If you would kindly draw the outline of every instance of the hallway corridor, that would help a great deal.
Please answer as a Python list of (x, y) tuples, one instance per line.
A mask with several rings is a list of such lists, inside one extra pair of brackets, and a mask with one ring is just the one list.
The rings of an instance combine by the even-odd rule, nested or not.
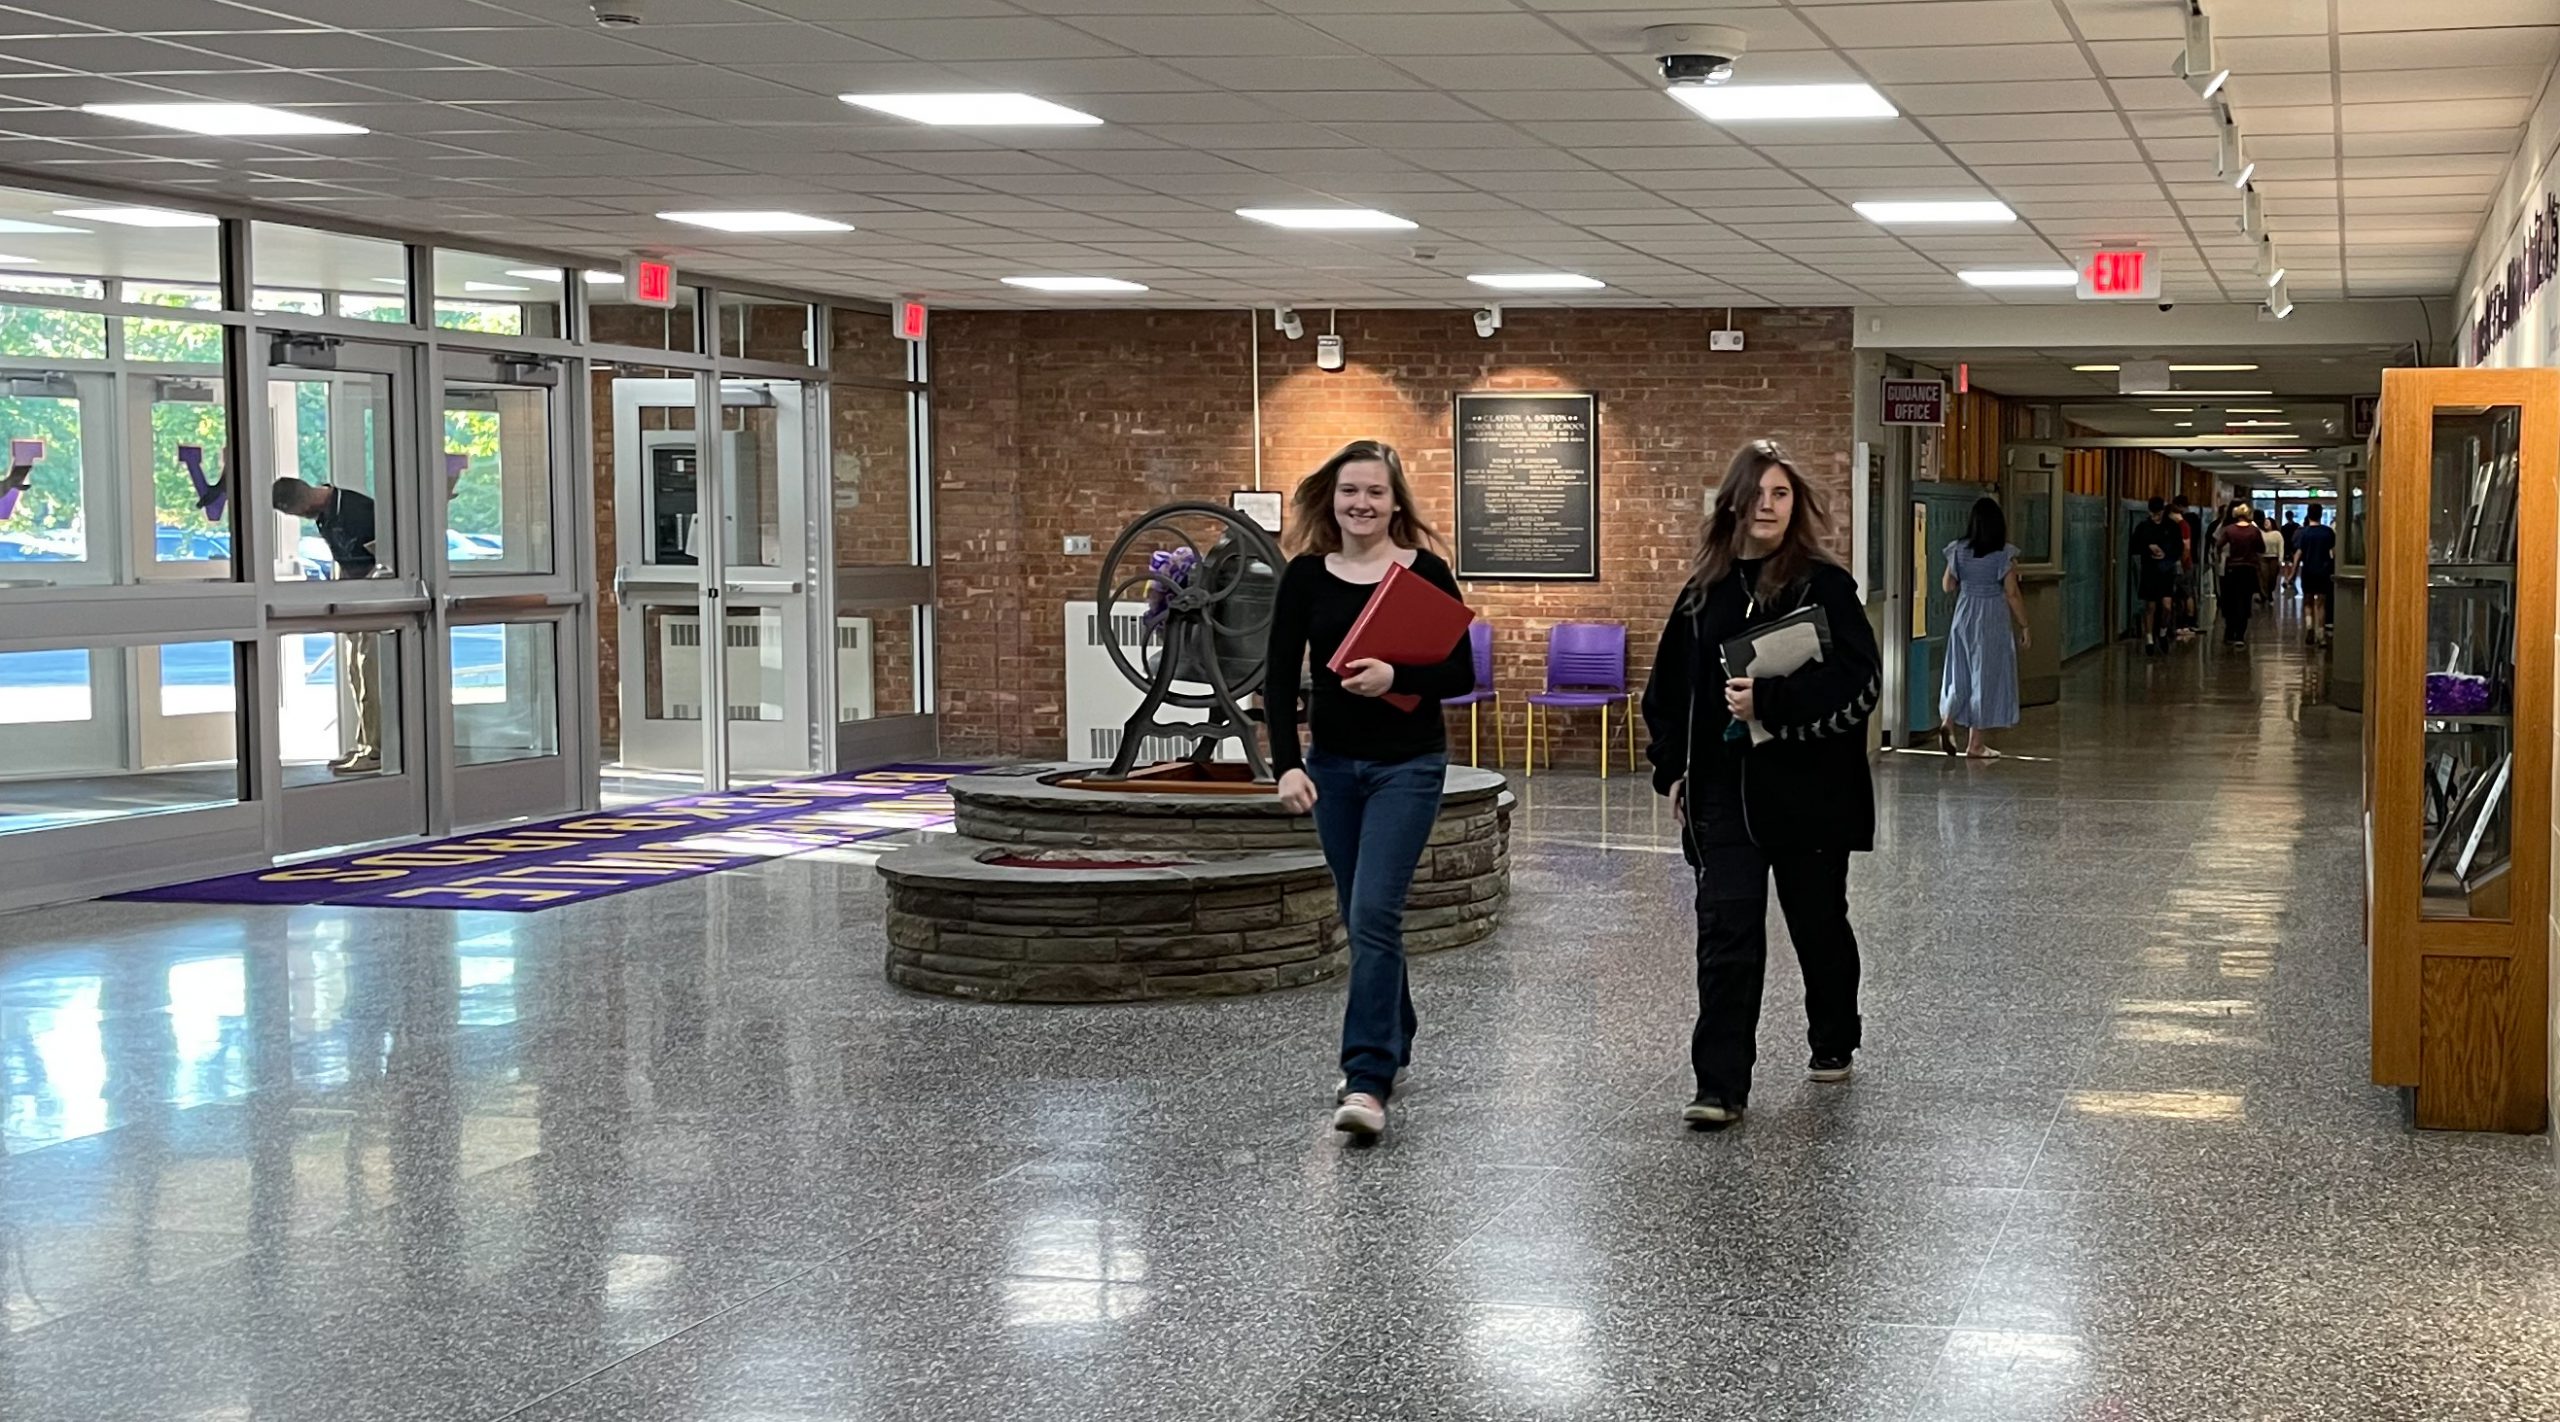
[(1542, 775), (1521, 789), (1511, 920), (1489, 944), (1416, 961), (1416, 1078), (1377, 1149), (1350, 1152), (1325, 1128), (1340, 985), (1246, 1000), (1090, 1009), (979, 1007), (898, 993), (882, 982), (882, 893), (861, 855), (815, 854), (531, 915), (100, 904), (0, 918), (0, 1415), (14, 1422), (168, 1419), (699, 1422), (792, 1419), (1933, 1419), (2505, 1419), (2560, 1415), (2560, 1191), (2546, 1138), (2419, 1136), (2366, 1073), (2356, 718), (2318, 705), (2290, 615), (2236, 654), (2202, 641), (2159, 663), (2119, 648), (2077, 662), (2062, 707), (2031, 710), (1994, 765), (1900, 752), (1878, 762), (1881, 844), (1853, 873), (1869, 1035), (1848, 1088), (1806, 1084), (1798, 976), (1779, 950), (1748, 1122), (1718, 1135), (1684, 1131), (1693, 921), (1669, 813), (1639, 780)]

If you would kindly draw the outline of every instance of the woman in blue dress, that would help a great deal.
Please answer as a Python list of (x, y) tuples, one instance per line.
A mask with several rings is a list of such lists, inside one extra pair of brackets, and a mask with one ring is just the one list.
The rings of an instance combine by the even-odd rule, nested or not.
[(1972, 508), (1966, 539), (1947, 545), (1943, 588), (1958, 595), (1947, 644), (1941, 700), (1940, 742), (1949, 755), (1956, 753), (1952, 727), (1960, 725), (1967, 729), (1966, 757), (1987, 760), (2000, 756), (1984, 742), (1985, 731), (2015, 726), (2019, 718), (2017, 652), (2031, 641), (2016, 569), (2017, 550), (2008, 543), (2004, 515), (1997, 500), (1983, 496)]

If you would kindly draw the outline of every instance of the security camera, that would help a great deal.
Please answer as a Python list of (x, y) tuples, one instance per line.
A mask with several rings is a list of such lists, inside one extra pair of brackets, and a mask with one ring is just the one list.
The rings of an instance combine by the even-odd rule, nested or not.
[(2157, 309), (2164, 313), (2171, 312), (2174, 308), (2176, 303), (2173, 301), (2163, 301), (2158, 303)]
[(1742, 30), (1718, 25), (1663, 25), (1646, 28), (1643, 36), (1659, 62), (1664, 81), (1672, 87), (1702, 87), (1722, 84), (1732, 78), (1735, 61), (1743, 54), (1748, 38)]
[(1425, 262), (1435, 262), (1440, 255), (1440, 250), (1436, 245), (1426, 244), (1417, 244), (1410, 247), (1410, 254), (1415, 260)]
[(645, 0), (590, 0), (590, 8), (598, 25), (608, 28), (627, 28), (639, 26), (644, 22)]
[(1289, 339), (1294, 340), (1302, 336), (1304, 329), (1302, 320), (1292, 307), (1280, 306), (1274, 308), (1274, 324), (1277, 331)]
[(1477, 309), (1473, 314), (1473, 326), (1479, 337), (1492, 338), (1503, 326), (1503, 311), (1500, 305), (1496, 304)]

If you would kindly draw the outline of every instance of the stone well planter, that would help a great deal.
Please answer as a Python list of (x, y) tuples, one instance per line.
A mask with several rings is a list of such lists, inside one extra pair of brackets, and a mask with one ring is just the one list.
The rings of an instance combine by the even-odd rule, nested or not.
[(1342, 972), (1349, 954), (1322, 855), (1303, 851), (1109, 851), (993, 845), (962, 837), (906, 848), (884, 855), (877, 866), (888, 886), (888, 977), (899, 985), (945, 995), (1001, 1002), (1079, 1003), (1245, 994), (1314, 983)]

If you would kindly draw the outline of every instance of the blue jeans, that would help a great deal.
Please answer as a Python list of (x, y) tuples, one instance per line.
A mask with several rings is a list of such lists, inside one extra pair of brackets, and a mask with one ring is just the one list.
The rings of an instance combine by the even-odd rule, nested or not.
[(1417, 1021), (1409, 989), (1403, 938), (1403, 917), (1409, 888), (1439, 813), (1445, 782), (1447, 755), (1438, 752), (1388, 764), (1309, 750), (1304, 765), (1319, 794), (1313, 811), (1320, 840), (1336, 885), (1339, 911), (1350, 937), (1351, 972), (1340, 1054), (1347, 1090), (1389, 1099), (1395, 1073), (1409, 1062)]

